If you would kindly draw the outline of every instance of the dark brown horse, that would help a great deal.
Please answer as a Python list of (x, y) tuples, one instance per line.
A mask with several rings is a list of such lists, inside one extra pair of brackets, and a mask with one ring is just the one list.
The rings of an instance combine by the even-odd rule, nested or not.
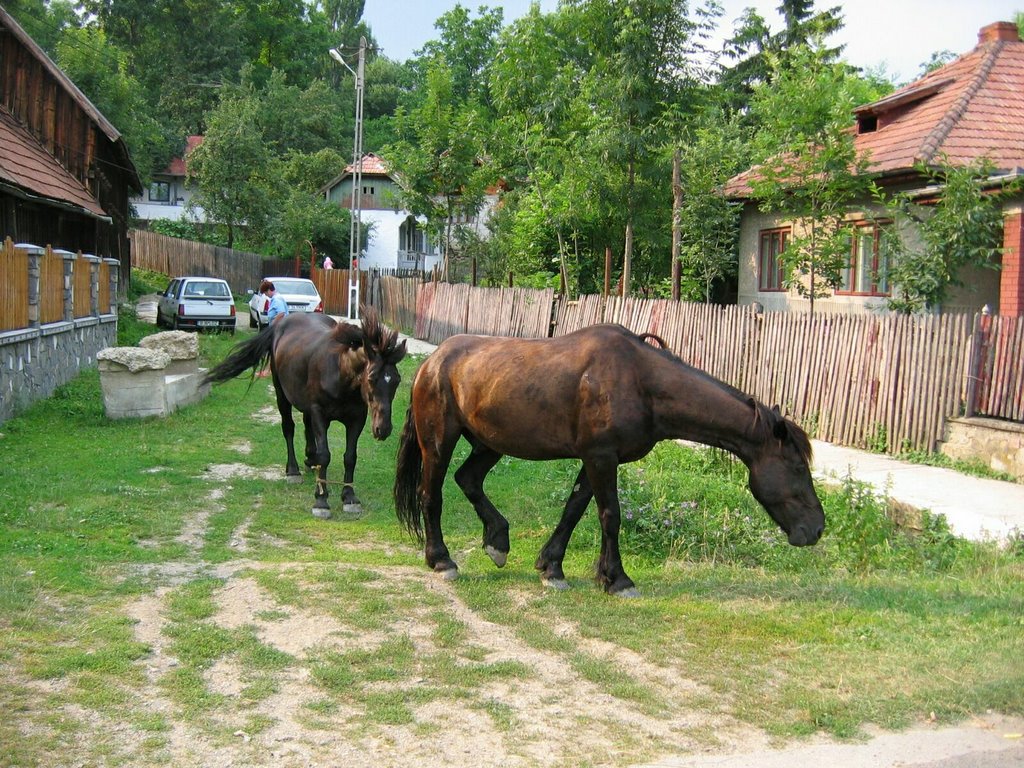
[(327, 469), (331, 460), (327, 434), (330, 422), (337, 421), (345, 425), (346, 437), (342, 498), (344, 512), (359, 512), (362, 508), (352, 486), (357, 455), (357, 441), (365, 425), (368, 411), (372, 412), (372, 434), (378, 440), (385, 440), (392, 432), (392, 402), (400, 381), (397, 365), (405, 354), (405, 342), (398, 343), (398, 333), (381, 324), (374, 308), (363, 308), (362, 327), (336, 322), (326, 315), (297, 313), (281, 317), (251, 339), (241, 343), (219, 364), (207, 373), (205, 381), (218, 382), (230, 379), (249, 369), (254, 373), (269, 359), (287, 450), (286, 476), (297, 481), (301, 477), (295, 454), (293, 407), (302, 412), (306, 444), (304, 464), (318, 473), (312, 515), (322, 518), (330, 518), (327, 483)]
[(483, 522), (483, 547), (499, 567), (504, 565), (509, 549), (508, 523), (483, 492), (484, 479), (503, 454), (533, 460), (580, 458), (583, 464), (556, 528), (535, 563), (546, 586), (566, 587), (562, 561), (570, 537), (591, 499), (595, 497), (603, 536), (596, 576), (608, 593), (631, 595), (637, 593), (621, 562), (619, 543), (620, 511), (617, 486), (617, 466), (644, 457), (659, 440), (682, 438), (722, 448), (738, 456), (749, 468), (749, 487), (794, 546), (813, 545), (822, 535), (825, 518), (809, 472), (810, 443), (804, 430), (771, 409), (617, 325), (596, 325), (557, 339), (529, 340), (459, 335), (446, 340), (419, 369), (412, 387), (411, 404), (400, 442), (394, 491), (398, 518), (425, 543), (426, 564), (448, 579), (458, 574), (441, 532), (442, 484), (458, 439), (465, 436), (473, 449), (454, 477)]

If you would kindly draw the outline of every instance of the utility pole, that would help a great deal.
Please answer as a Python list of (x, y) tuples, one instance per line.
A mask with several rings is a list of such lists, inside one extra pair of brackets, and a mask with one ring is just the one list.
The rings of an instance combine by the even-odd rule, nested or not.
[(352, 73), (355, 79), (356, 103), (352, 169), (352, 188), (350, 206), (350, 256), (348, 290), (348, 306), (347, 319), (359, 320), (360, 286), (358, 264), (361, 251), (361, 210), (362, 176), (363, 102), (366, 42), (365, 37), (360, 37), (357, 68), (353, 70), (337, 49), (330, 49), (330, 55)]

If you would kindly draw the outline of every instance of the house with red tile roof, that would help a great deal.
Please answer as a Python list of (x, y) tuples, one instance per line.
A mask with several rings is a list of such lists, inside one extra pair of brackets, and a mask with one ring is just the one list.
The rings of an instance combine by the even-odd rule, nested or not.
[(128, 239), (130, 194), (141, 190), (141, 182), (121, 135), (18, 23), (0, 6), (0, 236), (21, 242), (120, 259), (122, 284), (126, 286), (130, 264)]
[[(1024, 44), (1015, 23), (998, 21), (981, 29), (976, 48), (878, 101), (855, 109), (855, 145), (859, 154), (865, 154), (878, 184), (891, 191), (916, 191), (931, 183), (914, 166), (968, 165), (984, 157), (990, 160), (999, 176), (1024, 174)], [(777, 214), (759, 211), (750, 183), (756, 167), (729, 180), (724, 192), (729, 198), (744, 202), (741, 220), (738, 299), (741, 304), (758, 303), (768, 310), (805, 309), (807, 301), (779, 284), (775, 255), (792, 233), (792, 225)], [(960, 276), (965, 286), (953, 290), (942, 311), (976, 311), (987, 305), (992, 312), (1014, 316), (1024, 315), (1024, 269), (1021, 255), (1024, 244), (1021, 222), (1023, 197), (1004, 203), (1004, 246), (999, 270), (973, 270)], [(815, 310), (859, 312), (886, 308), (890, 288), (885, 279), (884, 253), (880, 253), (876, 222), (881, 210), (866, 200), (862, 211), (849, 214), (859, 233), (851, 247), (851, 261), (842, 287), (828, 299), (815, 301)]]
[(187, 160), (190, 153), (203, 142), (203, 135), (193, 135), (186, 138), (186, 144), (181, 156), (173, 158), (162, 172), (154, 174), (150, 186), (131, 199), (134, 215), (138, 227), (145, 228), (154, 220), (165, 220), (178, 221), (184, 219), (201, 222), (206, 220), (202, 208), (189, 206), (193, 193), (191, 185), (187, 183)]
[[(359, 265), (359, 269), (415, 269), (429, 271), (440, 264), (442, 257), (441, 249), (427, 231), (425, 217), (415, 215), (401, 207), (401, 192), (400, 181), (389, 169), (385, 160), (373, 152), (362, 155), (361, 164), (360, 217), (364, 227), (370, 228)], [(327, 201), (351, 209), (355, 165), (350, 162), (339, 175), (320, 190)], [(482, 209), (472, 220), (457, 222), (459, 226), (471, 228), (483, 239), (489, 235), (485, 223), (498, 201), (498, 189), (487, 191)]]
[[(400, 208), (400, 187), (397, 179), (388, 169), (383, 159), (371, 151), (361, 158), (361, 187), (359, 196), (360, 218), (364, 231), (369, 228), (359, 265), (359, 269), (416, 269), (429, 271), (441, 261), (439, 244), (433, 242), (426, 228), (426, 219)], [(351, 210), (356, 166), (350, 162), (340, 174), (320, 190), (326, 200)], [(334, 264), (341, 266), (336, 258)]]

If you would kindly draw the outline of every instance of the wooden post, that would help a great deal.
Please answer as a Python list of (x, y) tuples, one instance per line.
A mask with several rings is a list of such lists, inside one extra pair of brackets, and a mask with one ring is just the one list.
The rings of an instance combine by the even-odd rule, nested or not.
[(975, 316), (972, 337), (971, 355), (968, 373), (968, 382), (965, 409), (965, 417), (971, 417), (977, 414), (981, 387), (987, 378), (987, 367), (989, 335), (991, 324), (990, 310), (986, 304), (980, 314)]
[(679, 301), (681, 292), (681, 267), (680, 256), (681, 234), (681, 212), (683, 196), (681, 180), (681, 153), (677, 147), (673, 153), (672, 187), (673, 193), (672, 233), (671, 256), (671, 297), (673, 301)]

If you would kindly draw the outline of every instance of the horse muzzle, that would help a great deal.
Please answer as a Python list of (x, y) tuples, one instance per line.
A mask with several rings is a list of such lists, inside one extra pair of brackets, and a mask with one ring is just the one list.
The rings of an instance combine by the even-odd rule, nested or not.
[(824, 524), (809, 525), (805, 523), (801, 523), (794, 526), (788, 533), (788, 540), (790, 545), (799, 547), (808, 546), (816, 544), (823, 534)]
[(388, 421), (381, 423), (373, 422), (371, 430), (374, 438), (379, 441), (382, 441), (388, 438), (392, 432), (392, 424), (389, 419)]

